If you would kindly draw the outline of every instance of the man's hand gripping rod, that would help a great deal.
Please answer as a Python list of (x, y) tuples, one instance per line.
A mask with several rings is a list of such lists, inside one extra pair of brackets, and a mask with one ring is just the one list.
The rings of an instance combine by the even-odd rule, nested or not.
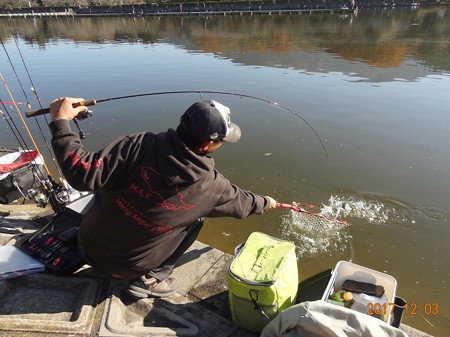
[[(79, 126), (78, 121), (79, 120), (83, 120), (87, 118), (92, 116), (92, 111), (88, 109), (86, 109), (78, 114), (73, 120), (79, 132), (80, 139), (84, 139), (86, 138), (84, 133)], [(50, 108), (42, 108), (44, 109), (32, 110), (25, 112), (25, 114), (27, 118), (31, 117), (35, 117), (41, 115), (50, 113)], [(96, 100), (92, 99), (88, 100), (82, 101), (75, 103), (72, 104), (73, 108), (75, 108), (81, 106), (91, 106), (96, 104)]]
[[(32, 110), (25, 112), (26, 118), (33, 117), (50, 113), (50, 108), (42, 108), (44, 109)], [(72, 105), (75, 108), (81, 106), (91, 106), (97, 104), (96, 100), (92, 99), (89, 100), (81, 101)], [(90, 116), (85, 116), (84, 118), (81, 116), (77, 118), (79, 119), (83, 119), (89, 117)]]

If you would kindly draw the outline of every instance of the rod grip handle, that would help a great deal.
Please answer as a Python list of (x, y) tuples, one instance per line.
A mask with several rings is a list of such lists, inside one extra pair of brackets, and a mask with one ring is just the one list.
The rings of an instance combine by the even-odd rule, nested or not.
[(295, 206), (291, 204), (281, 203), (277, 203), (277, 207), (289, 208), (293, 210), (298, 212), (302, 212), (301, 208), (297, 207), (295, 207)]
[[(44, 108), (42, 109), (34, 110), (30, 110), (25, 112), (25, 116), (28, 118), (31, 117), (35, 117), (41, 115), (47, 114), (51, 111), (50, 110), (49, 108)], [(81, 101), (72, 105), (75, 108), (81, 106), (91, 106), (96, 104), (96, 100), (94, 99), (91, 99), (87, 100)]]

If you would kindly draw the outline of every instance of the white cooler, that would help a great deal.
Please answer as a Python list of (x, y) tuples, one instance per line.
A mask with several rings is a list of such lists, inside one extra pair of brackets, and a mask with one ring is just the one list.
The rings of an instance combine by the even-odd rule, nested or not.
[(379, 312), (380, 309), (386, 314), (381, 316), (383, 320), (390, 325), (391, 319), (391, 313), (396, 294), (397, 281), (392, 276), (346, 261), (339, 261), (337, 264), (332, 274), (331, 278), (323, 295), (322, 300), (328, 302), (329, 300), (329, 296), (334, 292), (340, 290), (345, 280), (351, 280), (383, 286), (388, 302), (385, 309), (385, 307), (380, 308), (380, 306), (375, 307), (375, 303), (368, 307), (369, 310), (371, 307)]

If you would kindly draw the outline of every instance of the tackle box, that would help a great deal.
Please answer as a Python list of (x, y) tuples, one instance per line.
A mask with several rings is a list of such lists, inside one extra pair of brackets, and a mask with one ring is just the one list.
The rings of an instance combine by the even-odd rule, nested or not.
[(391, 306), (393, 303), (397, 303), (396, 296), (396, 292), (397, 282), (395, 278), (387, 274), (383, 273), (346, 261), (339, 261), (332, 273), (327, 286), (322, 296), (322, 300), (328, 302), (333, 302), (329, 298), (332, 293), (342, 289), (344, 282), (348, 280), (360, 282), (363, 285), (373, 285), (373, 288), (379, 288), (380, 286), (385, 289), (383, 296), (386, 296), (388, 303), (386, 308), (380, 306), (376, 307), (374, 302), (368, 309), (370, 310), (377, 311), (382, 310), (384, 314), (382, 318), (386, 323), (391, 324), (393, 320)]
[(77, 244), (78, 233), (81, 221), (83, 216), (93, 201), (93, 195), (87, 195), (65, 206), (63, 210), (55, 215), (43, 228), (25, 237), (18, 240), (15, 245), (21, 250), (44, 265), (44, 271), (50, 273), (58, 275), (68, 275), (73, 273), (85, 264)]

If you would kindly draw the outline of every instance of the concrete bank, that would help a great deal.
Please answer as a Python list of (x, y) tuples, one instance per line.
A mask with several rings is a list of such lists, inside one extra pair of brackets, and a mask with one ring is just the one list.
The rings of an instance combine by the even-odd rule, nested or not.
[[(105, 277), (86, 265), (72, 276), (60, 277), (44, 273), (34, 274), (12, 279), (0, 280), (0, 336), (97, 336), (101, 337), (154, 336), (249, 337), (257, 335), (235, 326), (231, 320), (228, 301), (226, 273), (231, 256), (197, 241), (181, 259), (173, 274), (178, 279), (180, 287), (177, 294), (165, 299), (146, 299), (136, 300), (123, 291), (124, 282)], [(37, 230), (50, 221), (53, 212), (49, 209), (38, 208), (31, 204), (14, 203), (9, 205), (0, 205), (0, 245), (12, 245), (21, 237)], [(401, 325), (401, 329), (411, 336), (430, 336), (405, 325)]]

